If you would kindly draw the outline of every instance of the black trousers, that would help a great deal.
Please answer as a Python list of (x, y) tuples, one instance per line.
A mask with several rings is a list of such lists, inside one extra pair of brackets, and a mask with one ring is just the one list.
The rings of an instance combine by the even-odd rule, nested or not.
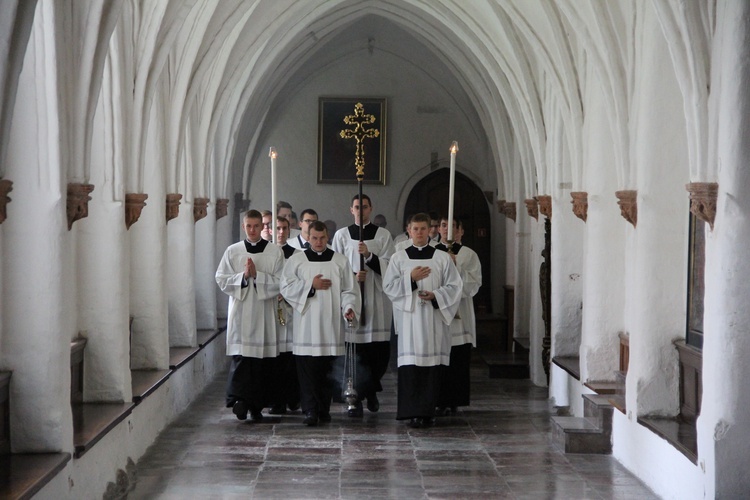
[(310, 411), (314, 411), (320, 414), (330, 413), (330, 409), (333, 389), (332, 380), (330, 376), (335, 356), (301, 356), (295, 355), (300, 391), (300, 402), (302, 411), (306, 413)]
[(450, 354), (450, 365), (444, 370), (444, 374), (438, 406), (441, 407), (449, 407), (468, 406), (470, 403), (470, 368), (472, 343), (467, 343), (462, 345), (452, 347)]
[(237, 400), (244, 400), (251, 411), (261, 411), (268, 403), (270, 399), (270, 383), (276, 370), (277, 358), (260, 358), (244, 357), (240, 355), (234, 355), (229, 370), (226, 393), (226, 407), (232, 407)]
[(356, 348), (358, 361), (362, 366), (364, 374), (361, 381), (357, 380), (357, 389), (361, 399), (368, 397), (382, 391), (381, 379), (387, 370), (390, 358), (391, 346), (389, 341), (382, 341), (363, 344), (357, 344)]
[(276, 372), (273, 378), (270, 403), (272, 405), (298, 407), (300, 400), (299, 380), (297, 374), (296, 361), (291, 351), (278, 354), (276, 366)]
[(416, 418), (429, 418), (434, 416), (440, 393), (443, 374), (445, 366), (441, 365), (426, 367), (420, 367), (412, 365), (398, 367), (398, 381), (397, 420)]

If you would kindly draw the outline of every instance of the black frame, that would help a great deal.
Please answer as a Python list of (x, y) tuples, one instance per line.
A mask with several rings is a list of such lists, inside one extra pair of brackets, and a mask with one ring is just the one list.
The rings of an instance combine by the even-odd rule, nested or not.
[(370, 127), (379, 129), (379, 137), (364, 139), (365, 165), (364, 184), (386, 184), (386, 158), (387, 118), (386, 108), (387, 103), (385, 98), (361, 98), (319, 97), (318, 165), (318, 183), (357, 184), (355, 162), (356, 139), (343, 139), (340, 134), (341, 130), (352, 127), (343, 122), (345, 116), (353, 114), (356, 103), (363, 103), (365, 114), (375, 115), (375, 121)]

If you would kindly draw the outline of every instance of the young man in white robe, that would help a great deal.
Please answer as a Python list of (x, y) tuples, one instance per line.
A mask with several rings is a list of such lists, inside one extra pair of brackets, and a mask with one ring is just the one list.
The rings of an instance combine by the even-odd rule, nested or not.
[(294, 310), (294, 330), (293, 351), (296, 360), (300, 390), (301, 407), (305, 415), (303, 424), (314, 427), (319, 422), (331, 422), (330, 409), (332, 397), (331, 371), (335, 357), (344, 355), (344, 321), (356, 321), (361, 306), (360, 293), (352, 270), (346, 257), (328, 248), (327, 228), (323, 222), (315, 221), (310, 225), (309, 236), (310, 248), (291, 256), (284, 267), (281, 282), (281, 293)]
[[(357, 366), (357, 386), (358, 400), (354, 409), (349, 410), (349, 417), (361, 417), (363, 413), (363, 400), (367, 399), (367, 409), (372, 412), (377, 412), (380, 406), (377, 393), (382, 391), (381, 379), (388, 367), (391, 347), (390, 343), (392, 312), (391, 305), (383, 291), (383, 280), (393, 248), (392, 236), (389, 231), (370, 222), (372, 206), (369, 196), (363, 195), (361, 201), (356, 194), (351, 201), (350, 212), (354, 218), (354, 224), (337, 231), (333, 239), (332, 247), (334, 251), (344, 254), (357, 276), (358, 285), (364, 289), (364, 317), (355, 330), (347, 330), (346, 342), (356, 344)], [(360, 217), (364, 226), (360, 243)], [(360, 266), (361, 256), (364, 256), (364, 268)]]
[(275, 363), (278, 352), (276, 321), (276, 309), (279, 277), (284, 259), (280, 248), (261, 238), (262, 224), (262, 214), (255, 210), (250, 210), (243, 216), (243, 226), (246, 236), (245, 240), (229, 246), (223, 256), (216, 272), (215, 279), (221, 290), (229, 296), (227, 331), (227, 355), (232, 357), (226, 392), (226, 405), (231, 408), (239, 420), (246, 420), (249, 411), (253, 421), (262, 421), (262, 409), (266, 406), (269, 397), (268, 390), (270, 379), (275, 370)]
[(458, 271), (447, 253), (438, 251), (428, 243), (430, 219), (428, 214), (416, 214), (411, 219), (409, 230), (413, 245), (406, 249), (396, 252), (391, 258), (384, 280), (384, 289), (394, 305), (394, 314), (400, 317), (398, 336), (398, 389), (397, 420), (408, 420), (411, 427), (426, 427), (432, 425), (441, 387), (443, 370), (449, 364), (451, 341), (449, 326), (459, 306), (462, 284)]
[(472, 347), (476, 347), (476, 322), (473, 301), (473, 297), (482, 285), (482, 272), (480, 260), (476, 252), (462, 244), (463, 228), (461, 222), (453, 221), (453, 242), (451, 252), (448, 252), (448, 219), (444, 216), (440, 222), (441, 242), (435, 248), (448, 253), (458, 270), (462, 280), (462, 293), (458, 313), (450, 324), (451, 339), (450, 363), (446, 370), (438, 404), (437, 415), (455, 414), (458, 406), (468, 406), (470, 402), (470, 368)]
[(309, 238), (309, 228), (312, 223), (318, 220), (318, 215), (316, 211), (308, 208), (302, 211), (299, 223), (300, 231), (294, 238), (290, 238), (287, 243), (291, 246), (297, 249), (304, 250), (310, 247)]
[[(279, 354), (277, 364), (277, 374), (274, 379), (272, 406), (269, 413), (275, 415), (286, 414), (287, 410), (295, 411), (300, 407), (299, 385), (296, 368), (296, 362), (293, 355), (293, 320), (294, 310), (283, 298), (280, 292), (277, 297), (277, 334)], [(283, 217), (276, 217), (276, 243), (282, 250), (286, 262), (298, 250), (287, 244), (290, 226), (289, 221)]]

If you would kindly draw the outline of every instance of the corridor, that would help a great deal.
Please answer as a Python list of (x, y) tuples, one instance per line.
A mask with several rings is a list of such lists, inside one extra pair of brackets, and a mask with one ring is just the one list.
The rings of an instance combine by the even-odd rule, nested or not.
[(547, 398), (548, 389), (533, 386), (528, 380), (489, 380), (485, 364), (476, 357), (472, 367), (472, 406), (459, 411), (457, 416), (439, 418), (434, 428), (412, 429), (395, 420), (396, 380), (393, 369), (386, 374), (379, 413), (366, 413), (362, 420), (348, 419), (341, 406), (333, 405), (333, 422), (312, 428), (303, 426), (301, 412), (268, 418), (261, 424), (238, 421), (229, 409), (223, 407), (224, 376), (217, 377), (190, 407), (165, 430), (136, 466), (132, 499), (235, 498), (281, 499), (366, 498), (417, 499), (421, 498), (566, 499), (639, 499), (656, 498), (652, 492), (609, 455), (564, 455), (550, 443), (550, 420), (553, 410)]

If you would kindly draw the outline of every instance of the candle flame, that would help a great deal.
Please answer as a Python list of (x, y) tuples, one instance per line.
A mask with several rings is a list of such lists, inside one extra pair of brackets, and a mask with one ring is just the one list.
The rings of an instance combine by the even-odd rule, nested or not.
[(457, 141), (453, 141), (450, 150), (450, 152), (453, 154), (457, 153), (458, 149), (458, 143)]
[(277, 153), (274, 147), (270, 147), (269, 152), (269, 157), (273, 159), (277, 158)]

